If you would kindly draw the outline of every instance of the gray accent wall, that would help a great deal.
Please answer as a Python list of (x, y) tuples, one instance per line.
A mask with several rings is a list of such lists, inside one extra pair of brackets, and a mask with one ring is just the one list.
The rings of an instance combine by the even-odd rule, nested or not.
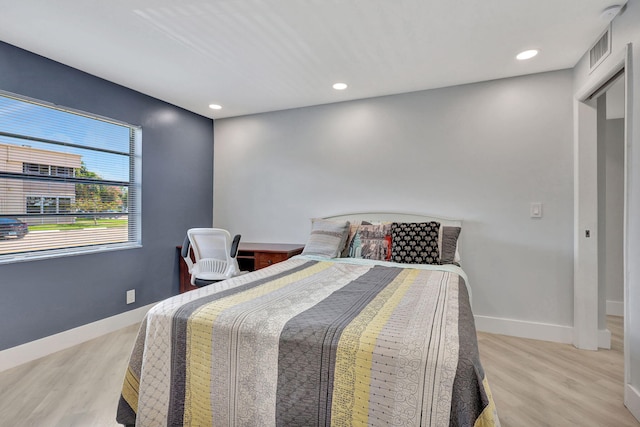
[[(213, 121), (166, 103), (7, 44), (0, 42), (0, 89), (84, 111), (112, 118), (142, 127), (143, 182), (142, 193), (142, 248), (0, 265), (0, 350), (5, 349), (147, 305), (178, 293), (177, 245), (181, 244), (187, 228), (211, 225), (213, 198)], [(136, 289), (136, 302), (126, 306), (126, 292), (130, 289)]]
[[(460, 241), (462, 264), (470, 279), (475, 315), (569, 327), (573, 324), (573, 176), (572, 73), (567, 70), (473, 84), (215, 121), (214, 224), (242, 234), (244, 241), (304, 243), (308, 237), (311, 218), (351, 212), (388, 211), (432, 214), (464, 220)], [(542, 202), (544, 218), (530, 219), (530, 202)]]

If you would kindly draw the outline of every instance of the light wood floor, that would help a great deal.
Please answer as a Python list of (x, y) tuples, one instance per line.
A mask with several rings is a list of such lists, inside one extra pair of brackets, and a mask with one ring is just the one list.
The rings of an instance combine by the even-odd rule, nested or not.
[(608, 327), (612, 334), (612, 349), (595, 351), (578, 350), (571, 345), (567, 345), (484, 333), (478, 333), (480, 354), (494, 397), (502, 427), (543, 426), (635, 427), (640, 425), (623, 404), (624, 380), (623, 349), (623, 325), (621, 317), (607, 316)]
[[(485, 368), (503, 427), (582, 426), (617, 427), (640, 426), (623, 405), (622, 318), (609, 317), (613, 349), (594, 352), (577, 350), (573, 346), (483, 333), (478, 334), (482, 362)], [(116, 426), (115, 414), (124, 372), (138, 327), (132, 326), (75, 347), (0, 373), (0, 426), (69, 427), (100, 427)]]
[(79, 345), (0, 373), (0, 426), (65, 427), (87, 427), (118, 426), (115, 420), (116, 409), (127, 363), (138, 329), (137, 324)]

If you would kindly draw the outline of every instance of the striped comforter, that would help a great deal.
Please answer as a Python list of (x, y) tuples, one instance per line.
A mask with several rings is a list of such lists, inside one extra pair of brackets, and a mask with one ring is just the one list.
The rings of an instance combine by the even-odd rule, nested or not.
[(437, 270), (430, 266), (410, 268), (396, 264), (352, 263), (342, 260), (323, 260), (300, 256), (261, 270), (165, 300), (151, 309), (142, 323), (126, 373), (116, 419), (120, 424), (144, 426), (332, 426), (383, 425), (424, 426), (480, 426), (499, 425), (491, 395), (479, 360), (475, 330), (464, 278), (450, 270)]

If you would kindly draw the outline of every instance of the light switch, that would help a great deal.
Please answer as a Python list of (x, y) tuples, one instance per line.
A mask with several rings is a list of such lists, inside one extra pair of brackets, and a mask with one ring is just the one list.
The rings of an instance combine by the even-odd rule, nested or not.
[(538, 202), (532, 202), (530, 206), (530, 214), (531, 218), (542, 218), (542, 203)]

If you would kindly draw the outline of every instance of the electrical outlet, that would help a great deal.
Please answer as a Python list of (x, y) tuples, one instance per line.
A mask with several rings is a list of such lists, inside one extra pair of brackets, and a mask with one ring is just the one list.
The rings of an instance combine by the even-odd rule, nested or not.
[(127, 304), (131, 304), (135, 302), (135, 289), (131, 289), (133, 290), (128, 290), (126, 293), (126, 302)]

